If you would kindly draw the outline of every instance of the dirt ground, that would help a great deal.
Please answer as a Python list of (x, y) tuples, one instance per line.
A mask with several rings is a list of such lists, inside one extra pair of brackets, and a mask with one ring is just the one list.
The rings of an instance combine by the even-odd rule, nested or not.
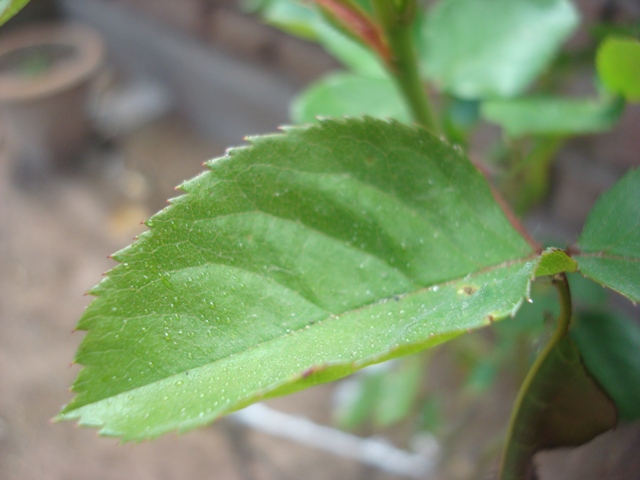
[[(83, 333), (71, 331), (90, 298), (83, 295), (113, 264), (108, 255), (125, 245), (144, 228), (139, 223), (165, 204), (165, 199), (174, 195), (173, 187), (201, 170), (202, 161), (220, 154), (223, 149), (199, 138), (176, 116), (169, 116), (135, 132), (113, 148), (94, 153), (78, 172), (51, 175), (31, 185), (19, 186), (13, 178), (14, 163), (6, 151), (0, 154), (0, 480), (163, 479), (271, 480), (282, 479), (384, 479), (400, 478), (330, 454), (248, 429), (229, 420), (180, 436), (173, 435), (137, 445), (119, 445), (116, 440), (97, 437), (95, 431), (77, 427), (70, 422), (52, 424), (50, 420), (72, 396), (68, 389), (78, 371), (78, 366), (69, 366)], [(590, 450), (548, 455), (542, 467), (543, 479), (640, 479), (640, 462), (636, 453), (640, 444), (640, 427), (623, 428)], [(428, 478), (446, 479), (481, 478), (473, 473), (477, 445), (488, 442), (505, 424), (513, 388), (507, 396), (487, 398), (487, 404), (469, 412), (462, 427), (466, 444), (443, 471)], [(328, 423), (332, 386), (322, 386), (270, 403), (278, 408)]]

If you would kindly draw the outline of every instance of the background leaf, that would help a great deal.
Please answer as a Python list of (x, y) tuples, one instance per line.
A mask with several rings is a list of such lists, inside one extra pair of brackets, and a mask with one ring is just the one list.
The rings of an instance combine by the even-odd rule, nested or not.
[(253, 8), (259, 11), (266, 22), (288, 33), (305, 39), (311, 41), (318, 41), (318, 36), (316, 31), (322, 20), (319, 13), (308, 5), (304, 5), (298, 2), (289, 0), (272, 0)]
[(602, 310), (606, 309), (608, 294), (608, 290), (601, 285), (585, 277), (579, 273), (575, 273), (567, 275), (570, 285), (574, 307), (583, 310)]
[(566, 0), (449, 0), (438, 2), (428, 17), (425, 26), (427, 32), (426, 37), (425, 60), (430, 78), (442, 89), (459, 97), (469, 99), (501, 97), (510, 97), (523, 92), (549, 64), (562, 44), (578, 25), (578, 15), (572, 4)]
[(622, 38), (612, 37), (605, 40), (598, 49), (596, 59), (596, 64), (600, 78), (607, 89), (614, 93), (621, 95), (630, 101), (640, 102), (640, 41), (630, 38)]
[(387, 366), (393, 361), (371, 366), (359, 372), (355, 375), (344, 381), (340, 384), (336, 397), (337, 403), (334, 415), (336, 424), (343, 429), (352, 430), (358, 427), (368, 420), (374, 409), (380, 393), (380, 388), (384, 373), (388, 374)]
[(75, 360), (84, 365), (73, 388), (79, 394), (63, 411), (60, 418), (78, 418), (82, 424), (101, 426), (101, 433), (135, 439), (152, 437), (171, 430), (193, 428), (264, 397), (283, 394), (349, 374), (366, 365), (417, 351), (514, 313), (526, 295), (537, 263), (535, 252), (513, 228), (495, 202), (483, 176), (458, 151), (424, 130), (371, 119), (330, 121), (306, 128), (288, 128), (285, 134), (252, 138), (252, 146), (233, 150), (226, 157), (209, 163), (209, 171), (182, 186), (187, 193), (147, 222), (150, 228), (137, 242), (113, 256), (121, 263), (91, 292), (96, 296), (77, 326), (87, 332)]
[(375, 408), (375, 421), (377, 425), (384, 426), (388, 426), (400, 421), (410, 413), (412, 407), (416, 400), (416, 397), (424, 371), (424, 360), (417, 355), (403, 359), (396, 364), (392, 372), (388, 372), (382, 377), (381, 388), (381, 393)]
[(341, 383), (337, 394), (336, 422), (341, 428), (354, 429), (372, 417), (376, 425), (385, 427), (400, 421), (408, 416), (417, 399), (420, 383), (425, 373), (425, 360), (420, 354), (407, 357), (383, 363), (369, 367)]
[(547, 97), (525, 97), (509, 100), (496, 100), (484, 102), (481, 107), (481, 111), (484, 118), (501, 126), (512, 138), (528, 134), (567, 136), (599, 132), (611, 129), (616, 123), (623, 111), (624, 103), (616, 99), (574, 99)]
[(265, 20), (272, 25), (286, 32), (320, 44), (333, 56), (347, 68), (360, 75), (376, 78), (388, 78), (387, 73), (375, 54), (359, 42), (341, 32), (338, 28), (326, 21), (318, 10), (311, 5), (306, 5), (290, 0), (272, 0), (261, 5), (257, 8)]
[(622, 294), (635, 302), (640, 301), (640, 167), (631, 170), (607, 192), (600, 197), (590, 212), (577, 244), (581, 254), (572, 257), (578, 262), (579, 270), (586, 276), (597, 282)]
[(443, 127), (446, 133), (446, 137), (455, 143), (466, 146), (468, 142), (468, 138), (474, 128), (477, 124), (480, 118), (480, 103), (477, 101), (464, 100), (453, 97), (444, 96), (442, 103), (442, 117)]
[(615, 402), (619, 413), (620, 419), (624, 421), (634, 421), (640, 419), (640, 329), (636, 323), (629, 319), (606, 312), (592, 310), (579, 313), (571, 332), (571, 336), (579, 347), (589, 372), (594, 376)]
[(376, 55), (367, 48), (354, 40), (345, 35), (326, 22), (322, 22), (317, 27), (316, 33), (320, 44), (333, 56), (345, 66), (357, 74), (368, 77), (377, 78), (388, 78), (388, 74)]
[(291, 109), (291, 117), (295, 123), (310, 123), (315, 121), (317, 116), (334, 117), (368, 115), (380, 118), (392, 118), (407, 123), (411, 123), (411, 117), (394, 83), (389, 79), (363, 77), (349, 73), (339, 73), (326, 76), (309, 87), (293, 102)]
[(17, 13), (21, 9), (27, 4), (29, 0), (0, 0), (0, 25), (4, 24), (7, 21)]

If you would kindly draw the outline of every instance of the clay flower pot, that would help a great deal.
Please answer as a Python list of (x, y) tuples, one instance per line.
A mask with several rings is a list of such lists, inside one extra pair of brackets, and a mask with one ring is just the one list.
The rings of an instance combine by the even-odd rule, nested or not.
[(90, 29), (78, 25), (49, 24), (32, 26), (0, 36), (0, 127), (9, 147), (9, 155), (19, 163), (18, 168), (36, 175), (69, 166), (81, 156), (91, 130), (86, 113), (87, 101), (91, 83), (102, 62), (104, 53), (103, 43), (97, 33)]

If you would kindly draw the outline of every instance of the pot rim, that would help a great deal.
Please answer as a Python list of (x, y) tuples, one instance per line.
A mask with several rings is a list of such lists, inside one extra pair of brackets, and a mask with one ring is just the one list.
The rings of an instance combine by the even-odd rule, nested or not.
[(51, 45), (73, 48), (73, 56), (61, 64), (54, 64), (50, 70), (31, 79), (22, 76), (0, 73), (0, 102), (10, 103), (33, 100), (41, 97), (50, 96), (73, 87), (93, 75), (101, 64), (104, 56), (104, 44), (99, 34), (94, 30), (83, 25), (67, 23), (47, 23), (34, 25), (6, 34), (0, 38), (0, 57), (26, 48)]

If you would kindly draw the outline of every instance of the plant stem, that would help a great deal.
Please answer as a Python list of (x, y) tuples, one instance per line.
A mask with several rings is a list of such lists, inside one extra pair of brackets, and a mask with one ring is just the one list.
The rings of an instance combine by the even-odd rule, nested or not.
[(419, 72), (417, 56), (413, 35), (412, 24), (415, 17), (415, 1), (407, 0), (398, 7), (388, 0), (373, 0), (378, 21), (385, 32), (391, 53), (391, 58), (386, 66), (399, 88), (416, 123), (420, 124), (436, 134), (440, 134), (440, 127)]
[(564, 142), (564, 137), (546, 136), (537, 138), (531, 150), (524, 158), (513, 164), (503, 183), (502, 189), (513, 205), (516, 212), (520, 214), (527, 211), (544, 197), (548, 190), (550, 165)]
[(572, 313), (571, 294), (566, 274), (562, 273), (555, 276), (553, 280), (554, 285), (558, 291), (561, 309), (558, 319), (558, 324), (551, 341), (556, 341), (568, 334)]
[(407, 28), (399, 28), (389, 34), (389, 38), (392, 55), (393, 68), (392, 73), (410, 109), (415, 121), (436, 133), (440, 132), (439, 125), (419, 74), (411, 30)]

